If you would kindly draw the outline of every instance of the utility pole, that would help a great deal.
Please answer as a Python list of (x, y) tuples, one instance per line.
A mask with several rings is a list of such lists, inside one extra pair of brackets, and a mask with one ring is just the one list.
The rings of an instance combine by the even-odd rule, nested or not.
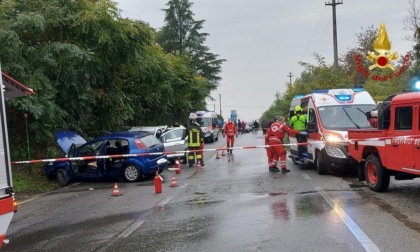
[(338, 70), (338, 61), (337, 36), (336, 17), (336, 5), (344, 3), (341, 1), (343, 0), (333, 0), (330, 2), (326, 2), (325, 5), (330, 5), (332, 6), (333, 18), (333, 34), (334, 52), (334, 69), (337, 70)]
[(220, 106), (219, 104), (220, 108), (220, 116), (222, 116), (221, 102), (221, 94), (219, 94), (219, 102)]
[(290, 80), (290, 85), (292, 85), (292, 79), (291, 78), (293, 77), (292, 72), (289, 72), (288, 78), (289, 76)]

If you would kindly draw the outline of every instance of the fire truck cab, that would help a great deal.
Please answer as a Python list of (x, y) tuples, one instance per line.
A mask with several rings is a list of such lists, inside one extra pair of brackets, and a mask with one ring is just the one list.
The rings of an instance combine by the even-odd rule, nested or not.
[(6, 232), (15, 212), (17, 211), (17, 202), (15, 201), (13, 188), (10, 156), (10, 152), (8, 142), (8, 137), (5, 106), (5, 100), (26, 95), (34, 94), (33, 91), (4, 73), (1, 70), (0, 86), (4, 92), (0, 92), (0, 128), (1, 132), (0, 143), (0, 249), (6, 236)]
[[(309, 133), (307, 139), (307, 152), (304, 164), (312, 164), (320, 175), (325, 174), (330, 170), (339, 170), (343, 171), (348, 170), (357, 165), (355, 161), (348, 155), (347, 132), (350, 129), (368, 129), (372, 128), (368, 122), (365, 113), (374, 109), (376, 105), (373, 99), (369, 93), (361, 88), (356, 88), (352, 89), (342, 89), (314, 90), (311, 94), (295, 96), (290, 105), (290, 109), (289, 120), (294, 114), (294, 109), (298, 104), (302, 109), (307, 118), (306, 127), (306, 131)], [(296, 136), (289, 136), (291, 156), (289, 156), (295, 164), (301, 164), (299, 161), (298, 149)]]
[(420, 93), (416, 92), (410, 92), (389, 97), (382, 103), (378, 107), (378, 128), (369, 130), (349, 130), (349, 154), (359, 163), (358, 172), (360, 180), (366, 180), (368, 186), (372, 191), (381, 192), (388, 190), (391, 175), (397, 180), (413, 179), (420, 176)]

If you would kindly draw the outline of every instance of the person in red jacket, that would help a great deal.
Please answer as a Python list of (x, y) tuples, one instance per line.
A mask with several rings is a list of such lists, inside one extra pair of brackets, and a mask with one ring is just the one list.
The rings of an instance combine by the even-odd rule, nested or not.
[[(227, 138), (227, 148), (232, 148), (234, 144), (234, 140), (235, 134), (237, 138), (238, 137), (238, 133), (237, 131), (236, 124), (232, 122), (232, 120), (233, 119), (229, 118), (227, 123), (225, 124), (223, 132), (223, 135), (224, 139), (226, 134)], [(229, 152), (228, 153), (232, 154), (232, 149), (231, 149), (227, 151)]]
[(269, 147), (265, 147), (267, 155), (268, 160), (268, 164), (269, 168), (269, 170), (271, 166), (273, 161), (273, 156), (274, 158), (275, 153), (273, 153), (269, 145), (269, 138), (271, 134), (271, 129), (270, 127), (272, 123), (270, 122), (268, 122), (267, 125), (267, 129), (265, 135), (265, 145)]
[(370, 125), (374, 128), (377, 128), (378, 124), (377, 110), (376, 112), (376, 110), (374, 111), (369, 111), (365, 113), (368, 121)]
[(286, 152), (283, 145), (283, 139), (286, 133), (292, 134), (296, 134), (307, 135), (308, 133), (304, 131), (299, 131), (289, 128), (285, 123), (285, 116), (276, 116), (276, 122), (273, 123), (267, 131), (271, 131), (268, 138), (268, 141), (270, 148), (274, 155), (272, 162), (269, 168), (269, 172), (278, 172), (280, 171), (276, 166), (278, 160), (280, 157), (280, 167), (283, 174), (291, 171), (286, 168)]

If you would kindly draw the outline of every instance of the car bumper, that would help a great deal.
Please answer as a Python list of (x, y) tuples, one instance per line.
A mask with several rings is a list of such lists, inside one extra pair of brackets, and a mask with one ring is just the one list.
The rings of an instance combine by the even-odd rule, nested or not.
[(326, 162), (329, 168), (333, 170), (346, 171), (356, 171), (357, 163), (348, 153), (348, 145), (346, 144), (327, 144), (325, 147), (325, 152)]
[(161, 159), (157, 160), (156, 165), (153, 167), (149, 169), (148, 175), (153, 175), (157, 173), (155, 172), (159, 172), (159, 173), (164, 170), (165, 166), (166, 168), (168, 164), (168, 159), (166, 158), (159, 158)]
[(170, 160), (179, 159), (177, 158), (181, 159), (185, 157), (185, 153), (177, 153), (175, 154), (167, 154), (167, 159)]

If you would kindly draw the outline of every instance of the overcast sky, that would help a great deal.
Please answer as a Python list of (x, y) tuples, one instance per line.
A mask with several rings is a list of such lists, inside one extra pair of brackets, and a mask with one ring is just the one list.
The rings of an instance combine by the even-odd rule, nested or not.
[[(274, 101), (276, 92), (284, 92), (290, 79), (288, 75), (292, 73), (292, 82), (304, 70), (299, 66), (298, 61), (315, 63), (313, 53), (315, 52), (326, 58), (328, 64), (333, 64), (333, 36), (332, 7), (324, 5), (328, 0), (191, 0), (195, 20), (205, 20), (204, 26), (201, 32), (209, 33), (206, 43), (212, 53), (217, 54), (227, 62), (223, 62), (220, 87), (211, 94), (215, 101), (208, 101), (207, 109), (220, 112), (220, 102), (223, 117), (227, 118), (232, 110), (237, 110), (240, 119), (247, 121), (258, 119)], [(404, 30), (404, 19), (408, 16), (409, 0), (342, 0), (343, 4), (336, 5), (338, 42), (338, 51), (339, 55), (356, 46), (357, 41), (356, 34), (372, 25), (377, 29), (383, 20), (386, 27), (393, 51), (403, 54), (412, 49), (412, 43), (405, 39), (410, 33)], [(167, 0), (117, 0), (118, 6), (122, 11), (123, 17), (145, 21), (155, 28), (161, 28), (164, 24), (164, 13), (161, 9), (166, 8)]]

